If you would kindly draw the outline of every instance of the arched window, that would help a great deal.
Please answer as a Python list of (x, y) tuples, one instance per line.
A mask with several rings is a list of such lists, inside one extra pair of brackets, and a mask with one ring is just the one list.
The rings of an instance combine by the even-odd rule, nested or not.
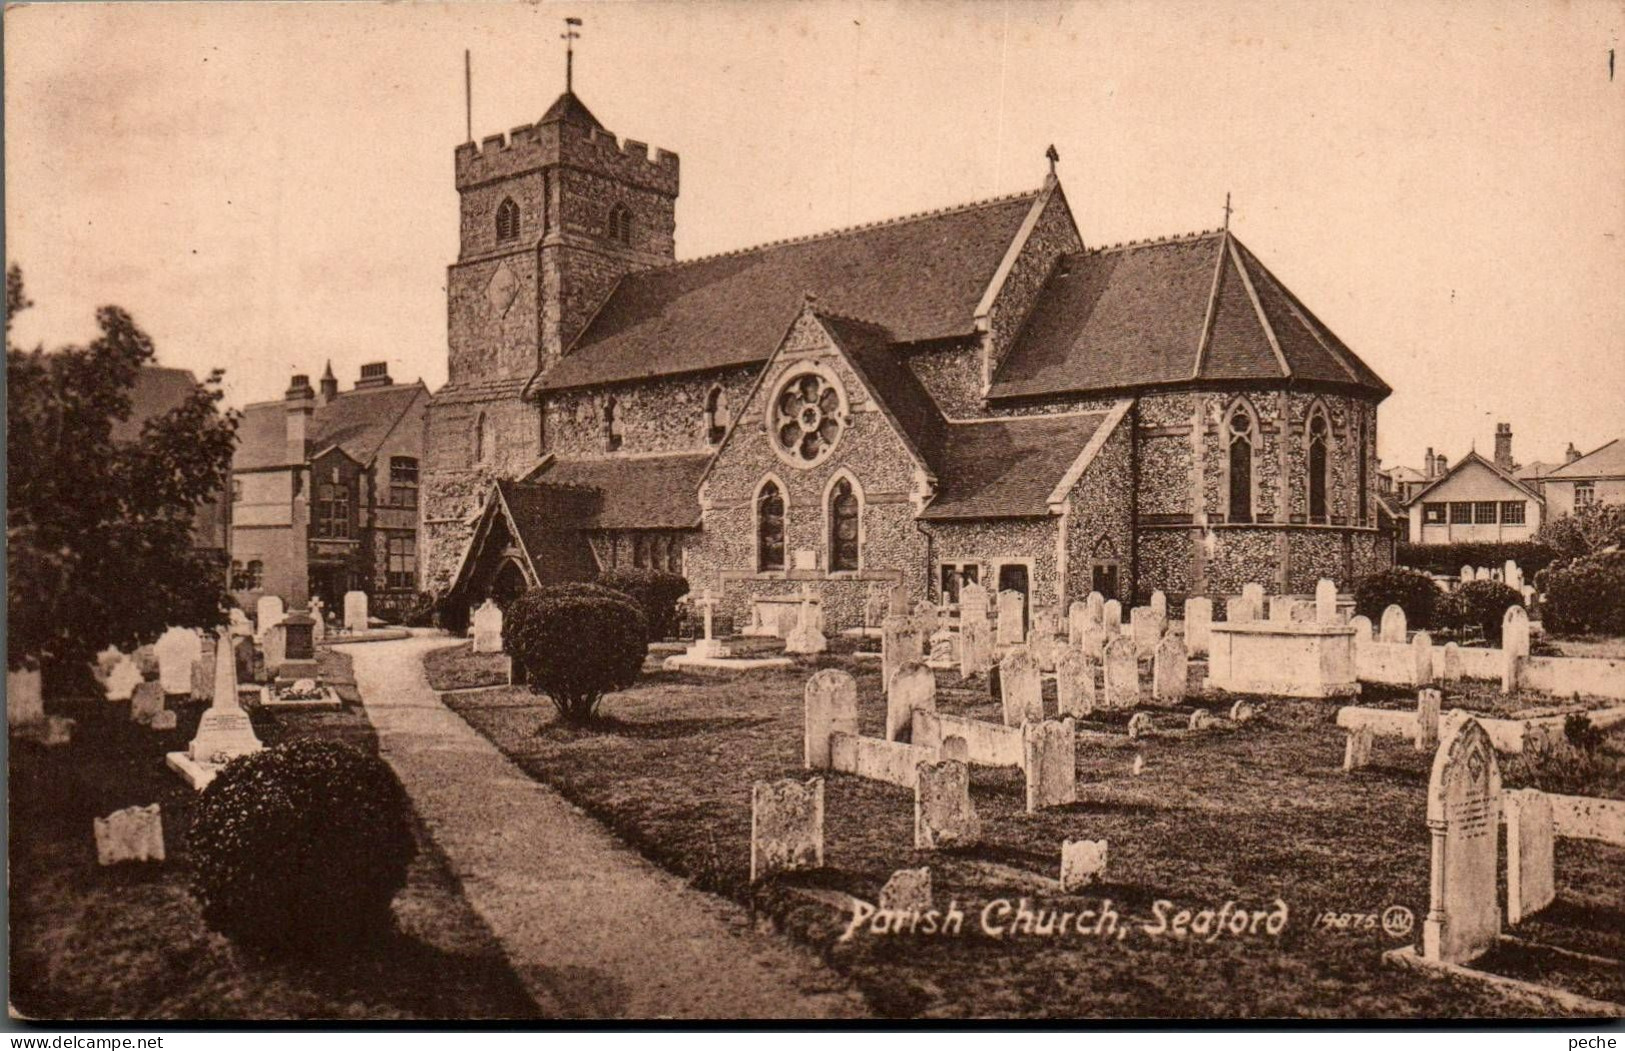
[(761, 487), (756, 500), (757, 550), (758, 572), (784, 571), (785, 566), (785, 503), (783, 493), (778, 484), (770, 480)]
[(719, 445), (725, 435), (727, 427), (725, 393), (720, 385), (712, 388), (707, 397), (705, 405), (705, 425), (708, 444)]
[(474, 460), (475, 464), (483, 464), (488, 462), (493, 452), (489, 424), (486, 415), (482, 412), (477, 417), (474, 430), (473, 440)]
[(860, 508), (859, 499), (850, 480), (841, 477), (832, 488), (828, 500), (829, 526), (829, 571), (858, 571), (860, 558), (860, 540), (859, 536)]
[(1358, 525), (1363, 526), (1367, 525), (1368, 513), (1368, 492), (1367, 425), (1363, 405), (1357, 409), (1358, 433), (1356, 453), (1357, 463), (1357, 484), (1358, 488), (1357, 505)]
[(1228, 449), (1228, 508), (1227, 521), (1247, 523), (1252, 522), (1254, 425), (1251, 415), (1243, 405), (1237, 405), (1231, 412), (1227, 425)]
[(608, 219), (607, 230), (607, 235), (610, 239), (629, 246), (632, 242), (632, 216), (630, 210), (623, 205), (617, 204), (611, 208)]
[(621, 447), (622, 437), (619, 420), (617, 414), (618, 402), (612, 395), (604, 403), (603, 417), (606, 446), (609, 451), (616, 451)]
[(504, 198), (497, 208), (495, 215), (496, 238), (500, 243), (517, 239), (520, 233), (520, 215), (519, 208), (511, 198)]
[(1323, 523), (1327, 520), (1328, 454), (1329, 429), (1324, 412), (1318, 408), (1311, 413), (1308, 428), (1308, 472), (1309, 514), (1311, 522)]

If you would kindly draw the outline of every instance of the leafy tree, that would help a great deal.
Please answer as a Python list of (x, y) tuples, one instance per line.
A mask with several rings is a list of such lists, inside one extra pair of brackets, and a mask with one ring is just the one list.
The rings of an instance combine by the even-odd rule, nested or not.
[(237, 418), (219, 410), (221, 373), (217, 370), (178, 407), (145, 422), (137, 440), (117, 440), (114, 425), (131, 417), (131, 393), (141, 367), (155, 357), (152, 342), (123, 309), (110, 306), (97, 310), (98, 337), (85, 346), (23, 349), (12, 341), (11, 320), (29, 305), (20, 270), (13, 264), (7, 272), (8, 474), (7, 484), (9, 660), (13, 667), (36, 660), (50, 673), (76, 666), (109, 644), (127, 647), (152, 641), (167, 625), (204, 626), (221, 622), (227, 603), (222, 556), (193, 549), (192, 522), (199, 503), (219, 496), (228, 478)]
[(1625, 546), (1625, 504), (1593, 503), (1545, 523), (1537, 534), (1537, 539), (1556, 550), (1561, 558), (1570, 559), (1583, 557), (1614, 547)]
[(642, 607), (631, 597), (600, 585), (574, 583), (533, 588), (509, 604), (504, 623), (504, 644), (533, 693), (546, 694), (564, 721), (578, 725), (592, 723), (603, 695), (629, 688), (637, 679), (647, 653), (649, 628)]

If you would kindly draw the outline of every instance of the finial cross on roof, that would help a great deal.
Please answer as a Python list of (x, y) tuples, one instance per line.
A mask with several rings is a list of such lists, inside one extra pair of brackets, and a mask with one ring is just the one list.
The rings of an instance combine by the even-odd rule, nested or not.
[(1060, 156), (1054, 144), (1050, 144), (1046, 150), (1045, 155), (1049, 163), (1049, 173), (1052, 177), (1056, 175), (1056, 169)]
[(1223, 230), (1228, 231), (1230, 219), (1233, 210), (1231, 206), (1231, 194), (1227, 191), (1224, 209), (1224, 221)]

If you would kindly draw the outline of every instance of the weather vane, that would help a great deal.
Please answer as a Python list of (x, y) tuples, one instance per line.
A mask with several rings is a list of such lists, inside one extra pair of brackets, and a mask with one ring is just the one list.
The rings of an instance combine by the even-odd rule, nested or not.
[(573, 42), (581, 37), (576, 28), (582, 26), (582, 19), (573, 17), (565, 17), (566, 30), (560, 37), (566, 41), (567, 55), (566, 92), (571, 93), (573, 89)]

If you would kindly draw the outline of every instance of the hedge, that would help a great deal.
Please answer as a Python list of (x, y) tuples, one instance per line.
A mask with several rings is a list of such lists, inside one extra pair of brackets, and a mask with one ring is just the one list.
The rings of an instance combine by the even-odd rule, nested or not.
[(1398, 605), (1404, 610), (1408, 628), (1415, 630), (1435, 628), (1435, 606), (1441, 596), (1440, 588), (1425, 574), (1411, 569), (1397, 568), (1375, 573), (1360, 579), (1355, 586), (1356, 613), (1378, 624), (1388, 605)]
[(1561, 568), (1550, 569), (1543, 574), (1539, 585), (1544, 593), (1541, 619), (1543, 627), (1548, 633), (1625, 635), (1625, 552), (1612, 552), (1577, 560)]
[(1508, 559), (1513, 560), (1523, 572), (1525, 580), (1532, 580), (1535, 573), (1545, 568), (1560, 556), (1555, 549), (1537, 540), (1499, 543), (1467, 542), (1428, 545), (1401, 542), (1397, 548), (1397, 563), (1404, 567), (1458, 578), (1463, 565), (1500, 570)]
[(601, 573), (596, 583), (630, 596), (643, 608), (651, 640), (657, 640), (675, 635), (677, 630), (677, 602), (690, 591), (686, 578), (678, 574), (642, 568), (616, 568)]

